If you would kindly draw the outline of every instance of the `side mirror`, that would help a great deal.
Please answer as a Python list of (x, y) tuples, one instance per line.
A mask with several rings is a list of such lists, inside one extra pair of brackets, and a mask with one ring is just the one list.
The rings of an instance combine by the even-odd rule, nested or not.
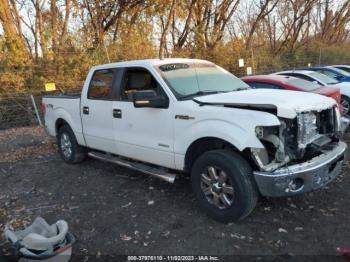
[(169, 100), (167, 98), (158, 96), (155, 91), (151, 90), (146, 90), (144, 91), (137, 91), (133, 93), (133, 103), (135, 108), (141, 108), (145, 107), (154, 108), (168, 108), (169, 104)]

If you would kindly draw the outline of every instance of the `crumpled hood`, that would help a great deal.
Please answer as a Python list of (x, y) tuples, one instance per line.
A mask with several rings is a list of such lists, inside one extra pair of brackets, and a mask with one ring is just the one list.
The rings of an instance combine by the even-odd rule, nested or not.
[(275, 109), (277, 113), (277, 116), (292, 119), (296, 117), (297, 113), (311, 111), (321, 111), (325, 109), (333, 107), (336, 103), (333, 99), (323, 96), (311, 93), (294, 91), (265, 89), (248, 89), (250, 90), (235, 91), (233, 92), (216, 94), (197, 97), (193, 100), (205, 104), (224, 105), (241, 108), (250, 108), (253, 110), (260, 107), (264, 109)]

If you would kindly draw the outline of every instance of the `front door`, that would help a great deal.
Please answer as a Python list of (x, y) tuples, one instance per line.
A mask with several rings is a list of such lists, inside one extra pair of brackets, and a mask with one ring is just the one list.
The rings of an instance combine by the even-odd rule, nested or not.
[(150, 71), (144, 68), (136, 67), (138, 68), (125, 68), (120, 85), (117, 101), (113, 101), (113, 106), (114, 116), (113, 120), (114, 132), (118, 154), (138, 160), (172, 168), (174, 168), (173, 133), (173, 107), (170, 100), (168, 108), (135, 108), (133, 102), (133, 93), (140, 91), (154, 91), (159, 96), (169, 99), (161, 86), (156, 80)]

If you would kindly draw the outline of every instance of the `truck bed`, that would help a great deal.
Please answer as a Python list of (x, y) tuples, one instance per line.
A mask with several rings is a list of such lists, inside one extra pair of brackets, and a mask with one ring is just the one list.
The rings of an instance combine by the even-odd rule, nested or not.
[(81, 96), (81, 92), (79, 91), (75, 92), (65, 93), (52, 94), (43, 96), (43, 98), (58, 98), (69, 99), (73, 99), (80, 98)]
[(81, 144), (85, 143), (83, 138), (82, 131), (82, 127), (80, 113), (80, 93), (72, 93), (68, 94), (47, 95), (43, 97), (43, 106), (45, 106), (46, 113), (45, 114), (45, 126), (49, 134), (53, 136), (57, 136), (56, 124), (59, 119), (66, 121), (72, 129), (75, 134), (76, 134), (78, 142)]

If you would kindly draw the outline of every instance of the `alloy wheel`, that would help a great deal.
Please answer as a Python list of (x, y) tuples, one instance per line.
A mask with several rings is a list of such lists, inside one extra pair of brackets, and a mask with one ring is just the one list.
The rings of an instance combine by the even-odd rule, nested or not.
[(232, 204), (234, 199), (234, 192), (233, 185), (231, 180), (223, 170), (217, 167), (208, 166), (206, 170), (201, 174), (201, 178), (200, 187), (208, 202), (212, 204), (221, 210), (229, 208)]
[(342, 99), (341, 102), (343, 109), (344, 114), (347, 115), (349, 114), (350, 106), (350, 104), (348, 100), (344, 99)]
[(65, 158), (68, 159), (71, 157), (72, 153), (72, 144), (69, 135), (65, 133), (62, 133), (60, 140), (60, 144), (61, 150)]

